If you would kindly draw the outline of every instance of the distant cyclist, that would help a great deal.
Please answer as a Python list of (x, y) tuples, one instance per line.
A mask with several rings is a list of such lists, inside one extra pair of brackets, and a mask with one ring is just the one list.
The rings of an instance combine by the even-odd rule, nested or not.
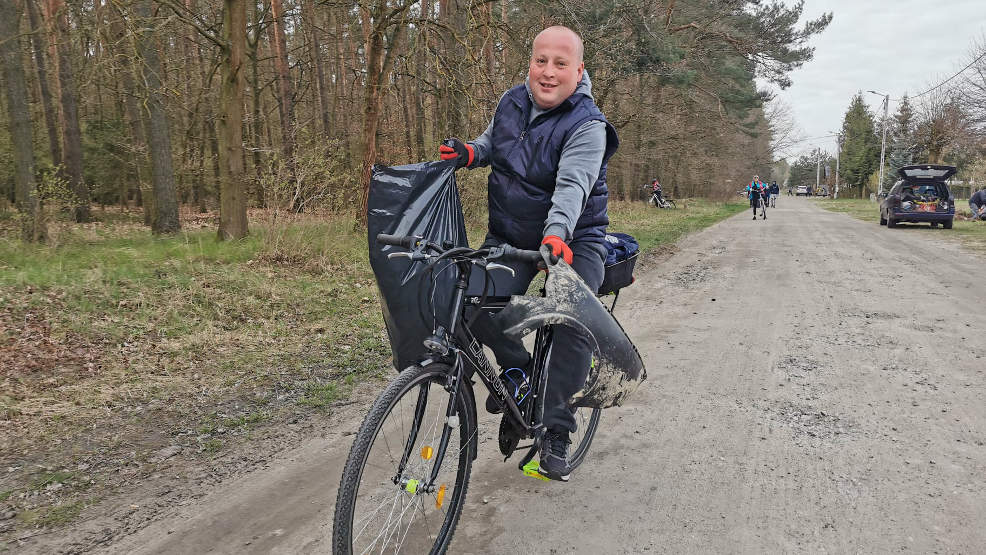
[(656, 199), (656, 204), (659, 206), (663, 204), (663, 200), (662, 196), (663, 192), (662, 186), (656, 177), (651, 184), (651, 189), (653, 194)]

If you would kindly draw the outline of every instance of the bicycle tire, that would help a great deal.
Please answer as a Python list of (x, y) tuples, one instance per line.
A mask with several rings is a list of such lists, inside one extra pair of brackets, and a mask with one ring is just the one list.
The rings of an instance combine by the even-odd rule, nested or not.
[[(598, 427), (603, 409), (592, 407), (580, 407), (578, 411), (590, 410), (590, 415), (585, 424), (585, 432), (578, 444), (571, 452), (569, 456), (569, 466), (573, 470), (583, 463)], [(576, 418), (578, 421), (578, 412)]]
[[(583, 463), (598, 427), (603, 409), (591, 407), (579, 407), (574, 410), (577, 427), (574, 439), (570, 436), (573, 440), (568, 459), (570, 469), (574, 469)], [(544, 415), (543, 396), (538, 396), (535, 414)], [(538, 361), (538, 365), (546, 365), (550, 346), (549, 342), (544, 353), (544, 357)], [(589, 416), (581, 419), (582, 411), (589, 411)], [(581, 438), (577, 435), (581, 433)]]
[(677, 207), (675, 201), (671, 199), (667, 199), (667, 201), (672, 209), (677, 209)]
[[(428, 384), (425, 405), (429, 404), (432, 386), (445, 384), (451, 369), (447, 364), (434, 363), (425, 367), (413, 366), (406, 369), (391, 381), (375, 401), (356, 435), (340, 481), (334, 517), (333, 542), (333, 553), (343, 555), (354, 553), (353, 544), (363, 530), (353, 537), (354, 520), (361, 485), (369, 488), (368, 496), (373, 494), (371, 484), (364, 484), (364, 475), (371, 452), (388, 417), (408, 394), (413, 395), (423, 384)], [(460, 382), (456, 405), (459, 417), (458, 456), (454, 456), (451, 447), (443, 461), (443, 468), (451, 459), (457, 459), (454, 488), (448, 500), (448, 509), (441, 511), (445, 516), (430, 548), (430, 553), (443, 553), (448, 549), (462, 511), (477, 445), (476, 438), (475, 401), (470, 387)], [(403, 487), (391, 485), (394, 501), (385, 525), (390, 526), (392, 515), (399, 500), (402, 506), (396, 531), (404, 529), (402, 542), (411, 537), (412, 541), (431, 542), (431, 534), (424, 540), (416, 527), (413, 537), (410, 531), (418, 512), (413, 510), (405, 527), (403, 516), (408, 510), (403, 502), (410, 500), (408, 507), (413, 508), (416, 500), (427, 525), (427, 515), (420, 501), (427, 493), (408, 493)], [(439, 401), (437, 415), (444, 415), (443, 408), (449, 404), (447, 400), (444, 405)], [(393, 532), (388, 532), (383, 539), (388, 543)], [(379, 534), (369, 550), (378, 551), (375, 547)], [(430, 419), (427, 414), (421, 421), (422, 426)], [(422, 463), (421, 468), (430, 468), (429, 463)], [(404, 543), (395, 547), (395, 552), (400, 550)], [(413, 458), (416, 445), (410, 450)], [(382, 496), (387, 499), (389, 492)]]

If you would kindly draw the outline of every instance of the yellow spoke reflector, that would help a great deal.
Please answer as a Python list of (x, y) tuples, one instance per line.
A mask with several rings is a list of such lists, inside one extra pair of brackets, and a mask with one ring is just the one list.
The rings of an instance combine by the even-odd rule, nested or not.
[(405, 490), (410, 493), (415, 494), (418, 486), (420, 482), (414, 479), (409, 479), (405, 487)]
[(439, 487), (436, 497), (436, 509), (441, 509), (444, 499), (447, 486), (444, 484)]
[(434, 451), (432, 447), (428, 446), (424, 446), (421, 451), (421, 457), (426, 460), (431, 460)]

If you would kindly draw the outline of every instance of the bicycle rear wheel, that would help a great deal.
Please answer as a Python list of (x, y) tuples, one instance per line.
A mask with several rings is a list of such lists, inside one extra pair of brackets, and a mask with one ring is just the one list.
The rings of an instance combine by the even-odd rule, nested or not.
[(459, 384), (455, 403), (458, 422), (452, 421), (447, 447), (434, 486), (427, 492), (426, 485), (440, 455), (442, 437), (451, 396), (447, 386), (452, 369), (446, 364), (434, 363), (425, 367), (415, 366), (405, 370), (387, 386), (374, 403), (355, 438), (341, 480), (336, 503), (333, 536), (333, 552), (337, 554), (392, 552), (425, 553), (444, 553), (448, 548), (463, 506), (476, 447), (475, 403), (470, 387)]
[[(576, 429), (569, 437), (571, 444), (568, 460), (570, 468), (574, 470), (584, 461), (598, 427), (601, 416), (602, 409), (590, 407), (579, 407), (574, 409), (574, 414)], [(553, 340), (553, 333), (549, 325), (539, 330), (535, 348), (535, 360), (537, 360), (538, 374), (542, 372), (548, 363)], [(544, 394), (537, 398), (536, 414), (544, 416)]]
[(569, 466), (573, 470), (579, 466), (585, 459), (595, 434), (598, 428), (603, 409), (590, 407), (581, 407), (576, 410), (575, 417), (577, 425), (577, 431), (569, 436), (572, 441), (572, 449), (569, 455)]

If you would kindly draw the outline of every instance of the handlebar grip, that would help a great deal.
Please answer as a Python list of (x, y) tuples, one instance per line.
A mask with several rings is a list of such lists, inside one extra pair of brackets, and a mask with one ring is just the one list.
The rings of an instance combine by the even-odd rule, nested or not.
[(411, 236), (402, 236), (383, 234), (382, 233), (377, 235), (376, 240), (380, 244), (410, 248), (414, 245), (418, 238)]
[(535, 251), (519, 249), (506, 244), (502, 245), (503, 251), (502, 257), (507, 260), (530, 263), (534, 264), (543, 261), (540, 251)]

